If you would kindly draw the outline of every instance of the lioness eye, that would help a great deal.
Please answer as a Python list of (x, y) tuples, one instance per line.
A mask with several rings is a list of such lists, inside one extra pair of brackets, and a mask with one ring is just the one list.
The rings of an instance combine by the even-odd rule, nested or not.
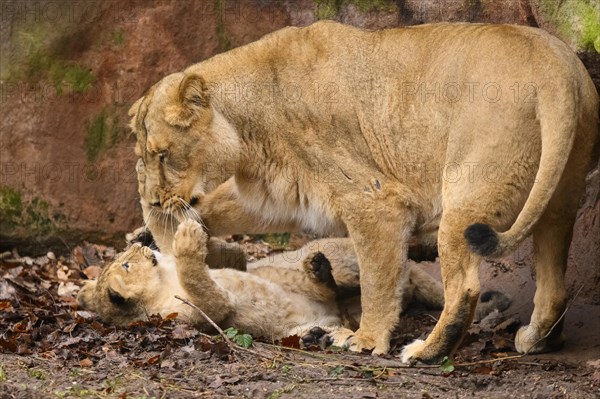
[(123, 269), (124, 268), (127, 272), (129, 268), (129, 264), (128, 262), (124, 262), (122, 265)]
[(162, 151), (158, 153), (159, 158), (160, 162), (162, 162), (166, 159), (167, 153), (167, 151)]

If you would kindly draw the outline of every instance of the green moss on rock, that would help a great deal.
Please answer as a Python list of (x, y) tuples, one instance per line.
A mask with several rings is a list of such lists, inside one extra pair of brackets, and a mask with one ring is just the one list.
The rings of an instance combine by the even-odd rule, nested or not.
[(567, 42), (578, 50), (600, 52), (600, 3), (596, 0), (567, 0), (560, 2), (552, 0), (539, 0), (539, 11), (545, 20), (552, 24), (561, 38)]
[(224, 0), (214, 0), (214, 5), (216, 21), (216, 32), (219, 43), (220, 49), (223, 51), (227, 51), (233, 48), (233, 46), (230, 40), (225, 27), (224, 15), (223, 14)]
[(96, 78), (90, 69), (80, 65), (61, 62), (56, 62), (51, 66), (50, 76), (58, 94), (62, 94), (65, 88), (71, 88), (72, 91), (78, 93), (84, 93), (88, 91), (92, 88)]
[(358, 8), (362, 12), (369, 12), (373, 11), (382, 12), (393, 12), (397, 10), (397, 6), (394, 1), (390, 0), (315, 0), (316, 4), (315, 13), (316, 18), (320, 20), (325, 19), (334, 19), (339, 13), (342, 7), (349, 5), (353, 5)]
[(24, 81), (33, 84), (46, 80), (52, 82), (58, 95), (62, 95), (67, 90), (78, 93), (83, 93), (89, 91), (95, 82), (96, 78), (90, 69), (77, 63), (67, 61), (57, 48), (56, 42), (60, 42), (61, 37), (46, 24), (25, 24), (17, 27), (12, 40), (13, 44), (11, 52), (6, 60), (0, 59), (2, 74), (1, 79), (13, 82)]
[(12, 224), (13, 225), (18, 222), (21, 216), (22, 212), (22, 198), (20, 193), (16, 191), (9, 187), (0, 187), (0, 219), (2, 219), (4, 223)]
[(0, 235), (7, 236), (43, 236), (48, 234), (61, 224), (65, 222), (65, 218), (59, 212), (55, 212), (55, 217), (51, 216), (48, 202), (38, 197), (34, 196), (29, 199), (25, 199), (21, 192), (7, 186), (2, 186), (0, 189), (0, 218), (3, 222), (0, 226)]
[(87, 157), (90, 162), (95, 161), (100, 153), (105, 149), (114, 145), (118, 142), (120, 129), (119, 128), (119, 120), (117, 116), (112, 116), (110, 112), (106, 109), (102, 111), (95, 117), (86, 123), (85, 144), (87, 152)]

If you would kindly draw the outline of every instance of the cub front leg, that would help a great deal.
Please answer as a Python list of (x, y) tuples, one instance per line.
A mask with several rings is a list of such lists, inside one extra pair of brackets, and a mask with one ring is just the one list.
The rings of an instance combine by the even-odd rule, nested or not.
[(207, 253), (207, 234), (199, 223), (191, 219), (183, 222), (178, 226), (173, 243), (173, 253), (175, 257), (178, 276), (181, 284), (184, 289), (189, 300), (204, 311), (215, 323), (219, 323), (228, 317), (234, 310), (233, 302), (228, 292), (219, 287), (212, 278), (205, 260)]
[[(384, 354), (388, 352), (391, 333), (399, 321), (399, 315), (404, 307), (403, 301), (403, 291), (408, 281), (409, 274), (407, 268), (408, 241), (414, 226), (415, 218), (411, 209), (403, 199), (389, 192), (380, 192), (359, 203), (357, 199), (345, 219), (350, 236), (353, 241), (359, 262), (362, 313), (359, 328), (351, 337), (341, 333), (333, 344), (345, 347), (353, 351), (361, 351), (365, 349), (373, 349), (373, 354)], [(339, 341), (346, 338), (345, 342)]]

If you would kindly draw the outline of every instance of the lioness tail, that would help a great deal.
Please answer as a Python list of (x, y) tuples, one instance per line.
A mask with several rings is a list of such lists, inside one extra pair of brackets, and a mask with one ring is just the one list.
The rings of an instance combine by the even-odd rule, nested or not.
[(501, 256), (511, 251), (530, 234), (533, 228), (544, 212), (559, 183), (572, 149), (578, 121), (578, 103), (581, 99), (573, 83), (558, 79), (556, 87), (546, 87), (538, 91), (537, 117), (540, 122), (541, 134), (541, 156), (534, 183), (527, 199), (515, 222), (508, 231), (499, 233), (487, 224), (477, 223), (471, 225), (464, 231), (464, 236), (472, 251), (482, 256), (491, 257)]

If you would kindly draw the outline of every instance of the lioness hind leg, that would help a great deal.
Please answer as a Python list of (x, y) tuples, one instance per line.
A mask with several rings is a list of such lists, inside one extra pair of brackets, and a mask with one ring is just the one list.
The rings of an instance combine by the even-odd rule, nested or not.
[(480, 290), (478, 271), (481, 257), (469, 251), (466, 243), (463, 238), (463, 232), (466, 227), (464, 212), (448, 210), (442, 217), (439, 233), (439, 249), (442, 275), (444, 287), (445, 305), (440, 318), (432, 332), (425, 341), (418, 340), (408, 345), (403, 349), (401, 357), (403, 362), (419, 360), (426, 363), (432, 363), (439, 362), (445, 356), (450, 356), (459, 344), (467, 329), (472, 321)]
[(572, 214), (565, 218), (566, 215), (552, 214), (547, 211), (534, 230), (534, 247), (536, 267), (536, 292), (534, 298), (534, 310), (529, 324), (520, 328), (515, 336), (515, 345), (518, 352), (523, 353), (541, 353), (559, 349), (564, 344), (564, 335), (562, 334), (563, 320), (558, 321), (566, 307), (567, 296), (564, 279), (569, 247), (571, 242), (576, 205), (567, 211)]

